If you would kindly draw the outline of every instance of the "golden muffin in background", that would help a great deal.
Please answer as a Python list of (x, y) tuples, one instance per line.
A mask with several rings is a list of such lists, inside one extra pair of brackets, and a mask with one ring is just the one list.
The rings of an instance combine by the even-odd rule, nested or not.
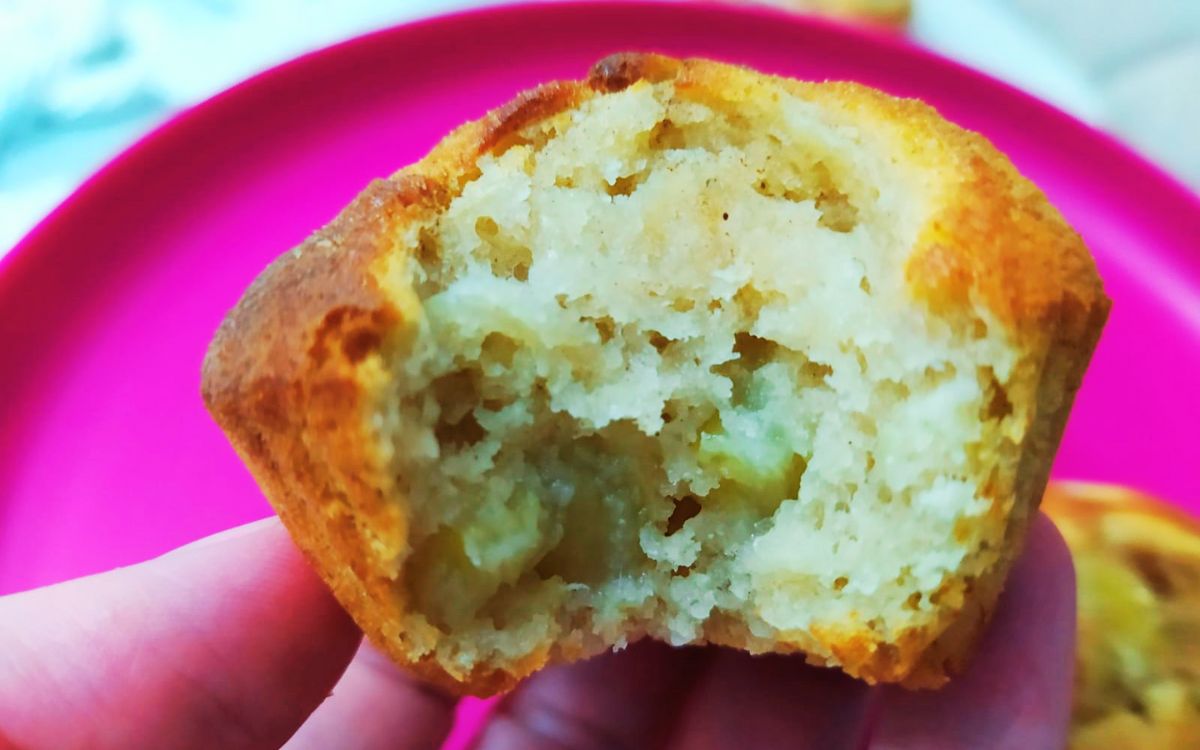
[(912, 10), (912, 0), (740, 0), (740, 2), (750, 2), (803, 12), (812, 12), (832, 16), (900, 27), (906, 25), (911, 16)]
[(1179, 749), (1200, 748), (1200, 521), (1164, 503), (1126, 488), (1082, 483), (1051, 483), (1042, 506), (1062, 532), (1072, 552), (1077, 574), (1079, 624), (1077, 647), (1076, 689), (1070, 747), (1074, 750)]

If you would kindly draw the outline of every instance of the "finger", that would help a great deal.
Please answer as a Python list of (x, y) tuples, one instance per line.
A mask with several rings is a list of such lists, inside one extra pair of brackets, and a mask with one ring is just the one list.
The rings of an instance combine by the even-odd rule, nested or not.
[(146, 563), (0, 599), (0, 726), (12, 744), (30, 748), (66, 748), (195, 747), (252, 748), (279, 747), (326, 696), (354, 654), (360, 634), (301, 556), (276, 519), (269, 519), (204, 540)]
[(992, 622), (968, 671), (938, 692), (909, 692), (889, 688), (884, 696), (881, 717), (871, 747), (883, 750), (933, 750), (969, 747), (984, 750), (1056, 750), (1065, 746), (1069, 719), (1074, 657), (1075, 611), (1074, 572), (1070, 555), (1060, 535), (1047, 518), (1039, 516), (1031, 528), (1026, 551), (1013, 569)]
[(330, 696), (313, 714), (286, 746), (287, 750), (342, 748), (346, 750), (418, 750), (439, 748), (450, 731), (454, 720), (455, 701), (446, 694), (413, 680), (368, 644), (364, 643)]
[(716, 655), (682, 714), (671, 746), (673, 750), (715, 750), (727, 748), (742, 750), (772, 750), (776, 748), (836, 750), (862, 747), (868, 715), (871, 711), (871, 689), (835, 670), (811, 668), (799, 657), (772, 655), (757, 657), (734, 651), (722, 651)]
[(573, 750), (613, 749), (646, 750), (663, 746), (680, 704), (703, 661), (706, 652), (696, 649), (676, 649), (646, 640), (618, 653), (609, 653), (578, 664), (551, 668), (538, 674), (499, 703), (472, 750), (544, 750), (566, 748)]

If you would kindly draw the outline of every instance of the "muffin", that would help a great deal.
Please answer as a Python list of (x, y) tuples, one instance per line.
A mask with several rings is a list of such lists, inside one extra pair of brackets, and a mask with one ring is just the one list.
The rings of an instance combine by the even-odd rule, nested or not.
[(1052, 483), (1045, 496), (1044, 507), (1064, 535), (1075, 561), (1078, 595), (1078, 628), (1075, 690), (1070, 747), (1074, 750), (1120, 750), (1131, 749), (1182, 750), (1200, 747), (1200, 521), (1153, 498), (1121, 487), (1078, 483)]
[(625, 54), (602, 60), (583, 81), (548, 83), (448, 135), (425, 159), (371, 185), (328, 226), (271, 265), (251, 286), (214, 336), (203, 370), (203, 398), (302, 549), (374, 643), (416, 674), (457, 692), (484, 695), (504, 690), (548, 663), (580, 659), (647, 636), (675, 644), (713, 643), (759, 652), (795, 652), (868, 681), (937, 687), (963, 666), (991, 610), (1042, 493), (1059, 437), (1109, 306), (1087, 248), (1038, 190), (983, 138), (948, 123), (927, 106), (848, 83), (805, 83), (708, 61)]
[(892, 26), (902, 26), (907, 23), (912, 13), (912, 4), (910, 0), (737, 0), (744, 3), (759, 3), (796, 11), (818, 13), (831, 16)]

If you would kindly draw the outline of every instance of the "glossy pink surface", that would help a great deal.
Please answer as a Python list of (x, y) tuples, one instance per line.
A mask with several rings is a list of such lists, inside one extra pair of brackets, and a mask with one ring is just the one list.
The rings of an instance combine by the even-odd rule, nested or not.
[(263, 74), (177, 117), (109, 164), (36, 229), (0, 266), (0, 593), (143, 560), (189, 540), (269, 513), (255, 485), (204, 410), (198, 395), (199, 368), (209, 337), (228, 308), (265, 264), (329, 219), (368, 182), (420, 157), (448, 130), (531, 85), (558, 77), (580, 77), (602, 54), (632, 49), (714, 57), (800, 77), (853, 79), (934, 103), (947, 117), (987, 135), (1042, 187), (1090, 243), (1116, 304), (1077, 405), (1054, 471), (1059, 476), (1128, 483), (1200, 511), (1200, 392), (1200, 204), (1194, 196), (1108, 139), (1021, 93), (890, 38), (762, 11), (684, 5), (623, 3), (513, 7), (456, 16), (381, 32), (308, 56)]

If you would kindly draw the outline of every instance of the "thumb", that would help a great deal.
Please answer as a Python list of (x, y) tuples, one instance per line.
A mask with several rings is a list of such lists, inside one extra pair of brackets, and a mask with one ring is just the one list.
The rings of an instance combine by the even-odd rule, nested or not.
[(205, 539), (149, 562), (0, 599), (0, 744), (29, 748), (231, 747), (279, 747), (325, 698), (355, 652), (360, 636), (274, 517)]

